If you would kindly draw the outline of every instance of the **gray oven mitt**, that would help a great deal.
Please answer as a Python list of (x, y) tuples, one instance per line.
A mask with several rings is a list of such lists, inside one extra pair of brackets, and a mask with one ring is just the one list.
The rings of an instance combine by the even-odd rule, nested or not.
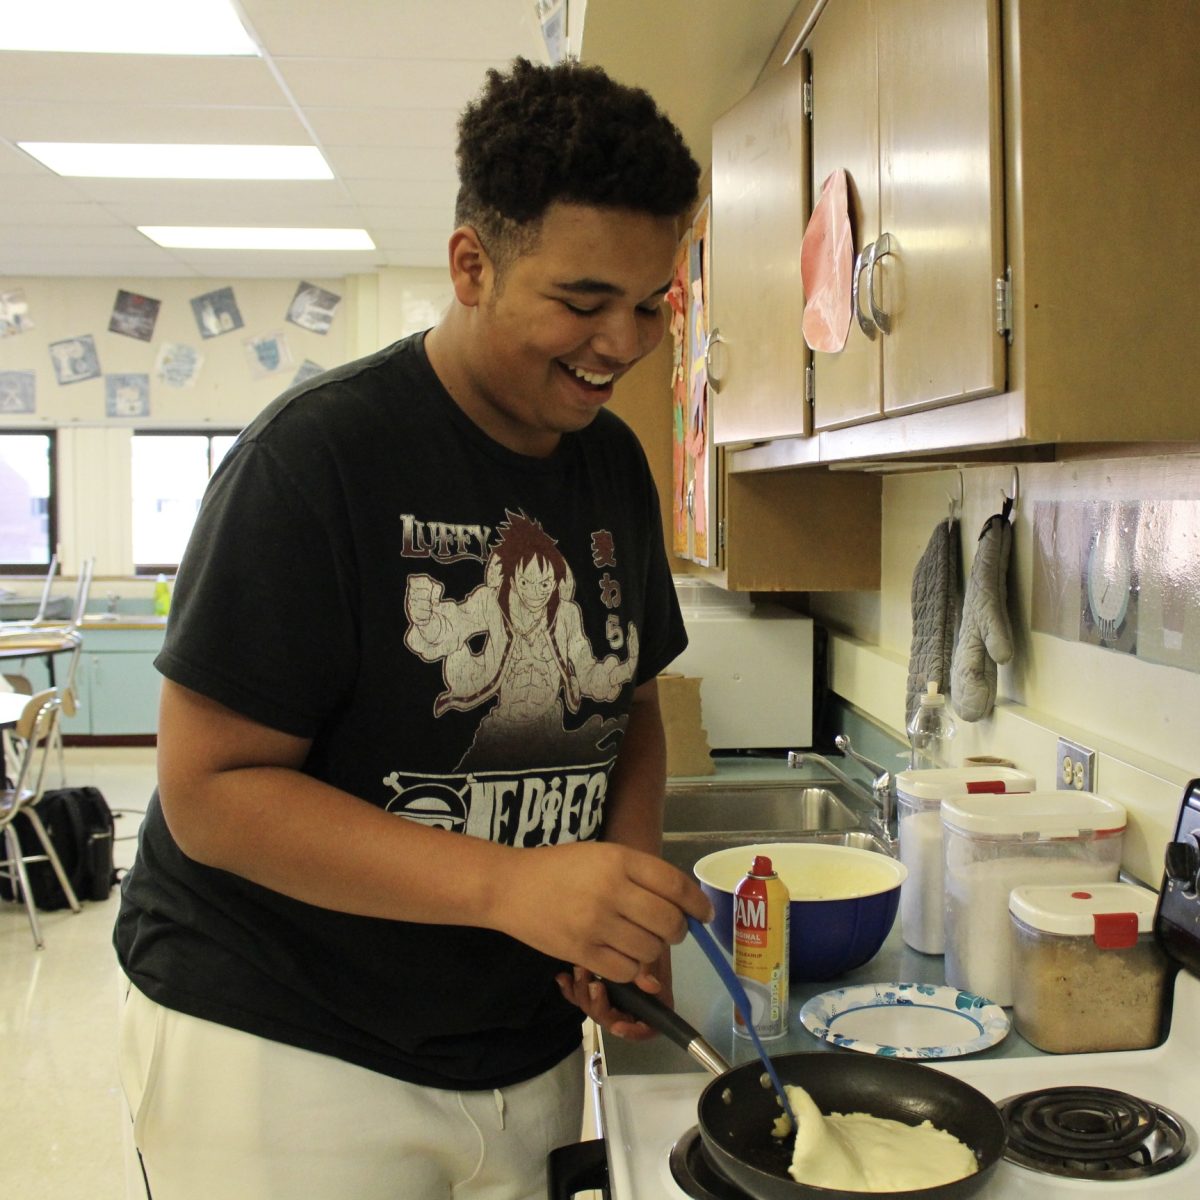
[(1008, 519), (1010, 504), (1006, 503), (1004, 512), (991, 516), (983, 526), (967, 584), (962, 623), (952, 659), (951, 676), (954, 711), (965, 721), (972, 722), (987, 716), (994, 707), (997, 690), (997, 664), (1009, 663), (1014, 653), (1012, 629), (1007, 610), (1007, 574), (1012, 542), (1012, 527)]
[(950, 695), (950, 669), (962, 602), (959, 555), (959, 525), (957, 521), (939, 521), (913, 573), (911, 590), (912, 632), (906, 701), (906, 724), (911, 721), (930, 680), (936, 680), (943, 695)]

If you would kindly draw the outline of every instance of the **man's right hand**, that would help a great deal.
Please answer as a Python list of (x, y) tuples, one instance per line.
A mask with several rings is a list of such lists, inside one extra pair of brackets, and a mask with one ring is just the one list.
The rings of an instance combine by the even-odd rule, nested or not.
[(695, 881), (658, 857), (614, 843), (582, 842), (514, 851), (494, 880), (493, 914), (488, 924), (549, 955), (615, 981), (630, 982), (647, 966), (658, 963), (671, 945), (680, 943), (687, 934), (686, 914), (704, 921), (712, 920), (711, 905)]

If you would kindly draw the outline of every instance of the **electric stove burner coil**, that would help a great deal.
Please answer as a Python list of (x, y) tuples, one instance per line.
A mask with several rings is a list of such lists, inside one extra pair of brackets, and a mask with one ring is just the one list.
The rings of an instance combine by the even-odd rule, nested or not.
[(1079, 1179), (1129, 1180), (1156, 1175), (1181, 1165), (1189, 1155), (1187, 1131), (1179, 1115), (1157, 1105), (1115, 1090), (1097, 1087), (1057, 1087), (1010, 1097), (997, 1104), (1009, 1128), (1005, 1159), (1038, 1172)]

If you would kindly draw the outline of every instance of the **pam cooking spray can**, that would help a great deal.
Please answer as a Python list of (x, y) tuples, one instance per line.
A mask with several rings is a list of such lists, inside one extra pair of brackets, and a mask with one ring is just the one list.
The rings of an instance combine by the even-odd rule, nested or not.
[[(769, 856), (756, 855), (749, 873), (738, 884), (734, 893), (734, 968), (751, 1000), (755, 1029), (761, 1039), (783, 1037), (788, 1029), (789, 892), (775, 871)], [(749, 1036), (740, 1014), (735, 1008), (733, 1028), (736, 1035)]]

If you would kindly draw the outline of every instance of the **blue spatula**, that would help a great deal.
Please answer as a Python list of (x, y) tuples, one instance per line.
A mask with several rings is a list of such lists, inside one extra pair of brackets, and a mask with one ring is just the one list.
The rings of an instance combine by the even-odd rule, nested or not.
[(784, 1109), (795, 1127), (796, 1121), (784, 1088), (753, 1024), (751, 1004), (743, 986), (722, 951), (705, 926), (697, 919), (689, 915), (687, 921), (690, 932), (714, 967), (735, 1005)]

